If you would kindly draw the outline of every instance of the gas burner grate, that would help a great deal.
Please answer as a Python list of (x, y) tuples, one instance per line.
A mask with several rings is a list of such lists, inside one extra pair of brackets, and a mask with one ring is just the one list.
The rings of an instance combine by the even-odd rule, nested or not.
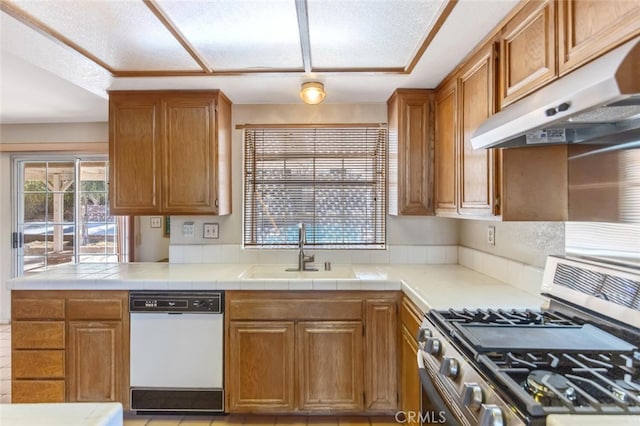
[(464, 309), (460, 310), (450, 309), (447, 311), (440, 311), (439, 314), (443, 317), (444, 321), (470, 324), (515, 325), (556, 325), (560, 326), (575, 325), (580, 325), (575, 320), (560, 314), (551, 312), (526, 309), (527, 310), (507, 309), (478, 309), (474, 310)]
[(565, 413), (640, 414), (640, 353), (636, 352), (626, 354), (612, 353), (563, 353), (527, 352), (523, 353), (505, 352), (497, 352), (480, 355), (479, 360), (485, 372), (501, 381), (509, 392), (533, 415), (545, 415), (553, 413)]

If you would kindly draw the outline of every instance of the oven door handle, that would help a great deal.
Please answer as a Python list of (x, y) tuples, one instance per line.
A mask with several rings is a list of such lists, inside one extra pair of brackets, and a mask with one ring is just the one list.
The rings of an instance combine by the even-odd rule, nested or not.
[(435, 409), (440, 413), (444, 413), (446, 420), (446, 425), (455, 426), (459, 426), (459, 423), (457, 419), (451, 412), (448, 406), (435, 387), (426, 369), (422, 355), (422, 351), (418, 348), (417, 357), (418, 369), (423, 390), (425, 391), (430, 401), (434, 406)]

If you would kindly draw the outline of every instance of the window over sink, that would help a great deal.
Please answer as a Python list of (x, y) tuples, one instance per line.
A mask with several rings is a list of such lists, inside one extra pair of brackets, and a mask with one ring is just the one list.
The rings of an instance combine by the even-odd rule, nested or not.
[(380, 249), (386, 246), (386, 200), (387, 128), (378, 124), (356, 124), (351, 125), (336, 125), (244, 126), (244, 179), (243, 242), (245, 247), (276, 248), (296, 247), (298, 243), (298, 223), (304, 223), (306, 227), (306, 246), (325, 249)]

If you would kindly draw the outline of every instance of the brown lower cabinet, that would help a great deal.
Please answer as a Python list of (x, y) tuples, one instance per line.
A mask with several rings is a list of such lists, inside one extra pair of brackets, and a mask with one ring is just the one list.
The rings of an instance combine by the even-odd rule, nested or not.
[(418, 349), (417, 332), (421, 322), (422, 313), (411, 301), (408, 297), (404, 296), (401, 303), (400, 324), (401, 331), (400, 356), (400, 410), (407, 414), (406, 423), (410, 425), (417, 425), (419, 417), (416, 414), (420, 412), (421, 399), (421, 385), (417, 367), (417, 353)]
[(226, 295), (226, 319), (228, 323), (226, 375), (227, 410), (231, 413), (327, 413), (394, 412), (397, 407), (397, 306), (400, 292), (366, 292), (328, 291), (274, 292), (228, 291)]
[(68, 393), (70, 401), (85, 402), (101, 401), (118, 402), (124, 399), (122, 391), (123, 353), (122, 322), (105, 322), (73, 321), (68, 324), (69, 336), (69, 342), (67, 351), (69, 371), (68, 378)]
[(127, 408), (129, 335), (128, 293), (124, 291), (12, 291), (12, 403), (67, 402), (122, 402)]
[[(235, 411), (288, 411), (294, 409), (294, 358), (295, 354), (294, 345), (294, 323), (290, 321), (232, 321), (229, 328), (230, 342), (227, 346), (229, 353), (228, 369), (231, 373), (228, 378), (227, 395), (230, 400), (230, 407)], [(234, 392), (229, 392), (230, 387)]]

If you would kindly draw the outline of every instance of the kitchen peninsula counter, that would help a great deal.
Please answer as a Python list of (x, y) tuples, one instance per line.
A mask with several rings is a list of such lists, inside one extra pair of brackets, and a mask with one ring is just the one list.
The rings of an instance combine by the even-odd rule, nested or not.
[[(460, 265), (410, 265), (370, 264), (334, 265), (334, 268), (349, 266), (353, 272), (354, 278), (297, 278), (292, 279), (254, 278), (244, 278), (254, 265), (246, 264), (181, 264), (159, 263), (128, 263), (124, 264), (90, 264), (66, 265), (41, 273), (9, 280), (6, 285), (13, 290), (223, 290), (402, 290), (421, 310), (474, 307), (495, 308), (538, 308), (544, 303), (544, 299)], [(285, 269), (288, 265), (271, 265), (268, 267)], [(313, 271), (306, 276), (313, 277)], [(317, 277), (322, 277), (322, 270)]]

